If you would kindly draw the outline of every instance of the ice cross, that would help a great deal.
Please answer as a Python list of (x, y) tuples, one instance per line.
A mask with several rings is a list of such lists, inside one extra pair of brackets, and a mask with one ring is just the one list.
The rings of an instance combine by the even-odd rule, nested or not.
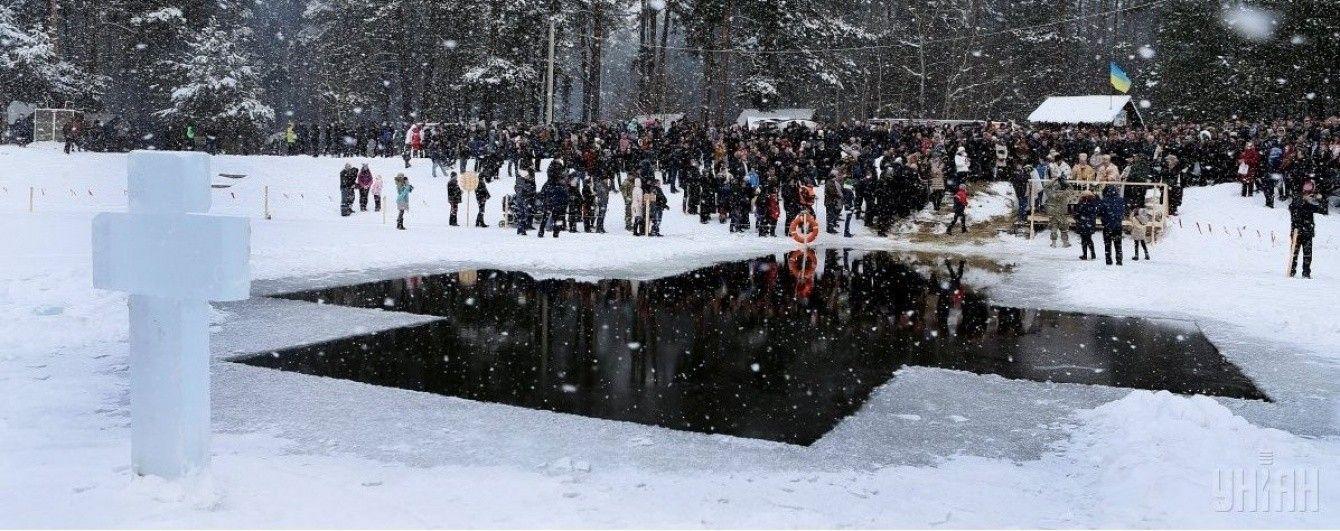
[(97, 288), (129, 292), (130, 407), (132, 416), (131, 455), (133, 470), (140, 475), (153, 475), (174, 479), (207, 467), (209, 458), (210, 418), (209, 351), (209, 300), (242, 300), (249, 296), (249, 226), (247, 218), (206, 215), (210, 205), (210, 158), (202, 153), (135, 151), (128, 156), (128, 213), (101, 213), (93, 219), (93, 284)]

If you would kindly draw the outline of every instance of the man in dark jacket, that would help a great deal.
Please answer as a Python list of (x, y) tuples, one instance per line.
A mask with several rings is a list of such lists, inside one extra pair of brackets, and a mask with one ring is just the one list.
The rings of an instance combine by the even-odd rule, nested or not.
[(1093, 239), (1101, 209), (1098, 199), (1090, 192), (1086, 191), (1081, 197), (1075, 208), (1074, 224), (1073, 228), (1079, 235), (1082, 253), (1081, 260), (1087, 260), (1096, 259), (1096, 249)]
[(540, 191), (540, 197), (543, 204), (543, 216), (539, 228), (539, 237), (543, 238), (547, 228), (551, 228), (555, 238), (559, 237), (560, 231), (558, 220), (564, 216), (567, 208), (568, 196), (567, 187), (558, 177), (548, 178)]
[(1292, 239), (1289, 277), (1295, 276), (1300, 253), (1302, 258), (1302, 278), (1310, 278), (1311, 269), (1313, 241), (1315, 234), (1315, 213), (1327, 215), (1328, 207), (1324, 198), (1315, 192), (1315, 186), (1313, 182), (1309, 181), (1303, 184), (1301, 194), (1294, 198), (1289, 207), (1291, 220)]
[(341, 205), (341, 216), (350, 216), (353, 212), (353, 205), (357, 183), (358, 171), (352, 164), (346, 163), (345, 168), (339, 173)]
[(823, 201), (825, 209), (826, 232), (830, 234), (837, 234), (843, 205), (843, 185), (841, 175), (835, 172), (834, 174), (829, 176), (824, 185), (824, 197)]
[(1126, 213), (1126, 204), (1123, 198), (1119, 195), (1115, 186), (1110, 185), (1104, 188), (1100, 208), (1106, 264), (1111, 266), (1114, 248), (1116, 257), (1116, 265), (1122, 265), (1122, 245), (1123, 223)]
[(700, 174), (698, 181), (699, 196), (698, 209), (699, 219), (701, 224), (708, 224), (712, 214), (718, 211), (718, 203), (717, 205), (719, 187), (715, 173), (710, 168), (703, 170)]
[(527, 168), (517, 179), (514, 186), (514, 192), (511, 204), (513, 211), (513, 221), (519, 235), (526, 235), (528, 230), (532, 227), (533, 216), (532, 212), (536, 193), (534, 172)]

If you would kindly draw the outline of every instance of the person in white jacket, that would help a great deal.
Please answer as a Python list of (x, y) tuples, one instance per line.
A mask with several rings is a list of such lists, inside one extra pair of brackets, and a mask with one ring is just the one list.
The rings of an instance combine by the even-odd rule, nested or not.
[(645, 234), (646, 230), (646, 223), (643, 185), (640, 178), (635, 178), (632, 185), (630, 210), (632, 219), (632, 231), (634, 236), (639, 236)]
[(971, 164), (965, 146), (959, 146), (954, 156), (955, 174), (955, 182), (951, 184), (950, 188), (954, 189), (959, 185), (968, 183), (967, 182)]

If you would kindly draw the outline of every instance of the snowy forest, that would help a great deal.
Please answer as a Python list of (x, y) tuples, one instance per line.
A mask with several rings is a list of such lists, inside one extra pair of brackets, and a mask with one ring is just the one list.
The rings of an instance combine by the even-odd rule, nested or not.
[(555, 121), (622, 119), (648, 113), (680, 113), (718, 123), (733, 118), (741, 108), (814, 107), (825, 121), (887, 117), (966, 119), (1019, 119), (1048, 95), (1108, 94), (1108, 61), (1120, 63), (1134, 79), (1133, 96), (1153, 119), (1216, 119), (1237, 116), (1293, 116), (1334, 112), (1340, 99), (1340, 13), (1330, 1), (1258, 0), (1248, 3), (1193, 0), (213, 0), (0, 0), (0, 102), (19, 101), (103, 111), (138, 123), (191, 121), (222, 129), (249, 128), (271, 132), (287, 121), (374, 121), (543, 120), (550, 31), (555, 35)]

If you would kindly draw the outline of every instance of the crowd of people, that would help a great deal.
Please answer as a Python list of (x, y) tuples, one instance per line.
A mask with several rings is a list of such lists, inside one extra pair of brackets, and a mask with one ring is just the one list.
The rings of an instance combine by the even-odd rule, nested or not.
[[(1262, 192), (1269, 207), (1278, 199), (1302, 196), (1291, 204), (1304, 274), (1310, 274), (1311, 215), (1326, 212), (1326, 198), (1340, 182), (1340, 121), (1330, 119), (1268, 122), (1238, 121), (1211, 126), (1187, 123), (1141, 129), (1109, 126), (1025, 127), (1005, 123), (941, 124), (930, 122), (848, 124), (814, 127), (793, 124), (782, 128), (712, 127), (684, 121), (669, 124), (612, 122), (534, 126), (514, 124), (412, 124), (399, 134), (385, 127), (365, 130), (344, 143), (355, 153), (400, 154), (408, 167), (415, 158), (428, 158), (434, 178), (440, 174), (453, 180), (449, 198), (454, 212), (463, 195), (454, 181), (464, 171), (478, 174), (476, 225), (482, 227), (489, 183), (504, 175), (515, 178), (514, 189), (505, 197), (501, 222), (519, 233), (605, 232), (609, 198), (616, 193), (624, 204), (624, 229), (636, 235), (659, 236), (663, 213), (674, 207), (704, 223), (721, 223), (731, 232), (752, 232), (764, 238), (788, 234), (789, 225), (804, 213), (816, 219), (822, 207), (825, 232), (850, 236), (852, 219), (880, 235), (887, 235), (899, 221), (927, 208), (938, 212), (947, 205), (954, 215), (945, 232), (968, 232), (969, 185), (987, 181), (1008, 181), (1014, 189), (1019, 223), (1045, 213), (1054, 245), (1070, 246), (1069, 232), (1079, 235), (1082, 260), (1097, 259), (1093, 235), (1102, 234), (1106, 263), (1122, 264), (1124, 234), (1129, 230), (1135, 259), (1147, 252), (1157, 214), (1177, 216), (1185, 186), (1241, 181), (1244, 195)], [(319, 128), (313, 145), (311, 128), (290, 126), (284, 133), (295, 153), (326, 144), (317, 154), (348, 154), (322, 142)], [(1168, 194), (1151, 207), (1149, 191), (1158, 189)], [(549, 161), (543, 182), (537, 181), (543, 159)], [(388, 139), (402, 143), (392, 151), (385, 144)], [(1167, 212), (1153, 212), (1165, 202)]]
[[(921, 121), (790, 125), (782, 127), (707, 126), (689, 121), (569, 123), (542, 125), (504, 124), (288, 123), (269, 140), (283, 154), (321, 157), (401, 157), (408, 168), (415, 159), (428, 158), (433, 175), (451, 178), (452, 225), (457, 223), (455, 210), (466, 195), (454, 181), (467, 170), (477, 175), (475, 226), (483, 226), (490, 184), (503, 174), (516, 180), (505, 196), (501, 222), (520, 233), (605, 232), (609, 198), (616, 193), (624, 204), (624, 229), (637, 235), (660, 236), (663, 214), (673, 206), (705, 223), (722, 223), (730, 232), (752, 232), (762, 237), (786, 236), (799, 216), (824, 221), (821, 231), (851, 237), (853, 221), (882, 236), (922, 209), (950, 211), (946, 232), (968, 233), (969, 185), (990, 181), (1008, 181), (1014, 190), (1019, 224), (1041, 213), (1055, 245), (1070, 247), (1070, 232), (1077, 234), (1083, 260), (1097, 259), (1094, 235), (1102, 235), (1107, 263), (1122, 264), (1124, 235), (1129, 232), (1135, 258), (1145, 253), (1157, 219), (1178, 215), (1184, 187), (1237, 181), (1245, 198), (1260, 194), (1267, 208), (1290, 198), (1289, 208), (1304, 276), (1309, 274), (1315, 215), (1327, 213), (1328, 198), (1340, 188), (1340, 118), (1266, 121), (1239, 120), (1217, 124), (1180, 123), (1148, 127), (1018, 125), (1004, 122), (944, 123)], [(67, 152), (85, 149), (117, 150), (111, 139), (126, 136), (115, 123), (86, 123), (77, 119), (63, 126)], [(349, 215), (356, 195), (362, 209), (371, 196), (380, 210), (382, 177), (351, 166), (341, 173), (342, 212)], [(210, 137), (186, 123), (183, 129), (145, 137), (162, 143), (177, 136), (176, 149), (214, 149)], [(411, 187), (403, 175), (396, 177), (397, 207), (407, 210)], [(1153, 207), (1148, 202), (1150, 190), (1165, 190)]]

